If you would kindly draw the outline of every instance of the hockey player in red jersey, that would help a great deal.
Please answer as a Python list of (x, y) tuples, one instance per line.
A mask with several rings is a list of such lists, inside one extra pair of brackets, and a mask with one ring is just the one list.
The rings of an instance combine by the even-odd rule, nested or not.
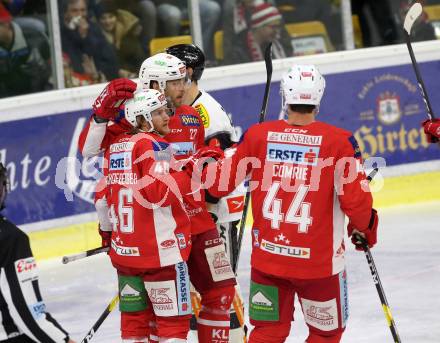
[(107, 150), (104, 165), (107, 187), (107, 199), (113, 231), (111, 238), (110, 258), (118, 273), (120, 295), (123, 300), (120, 305), (126, 307), (121, 322), (122, 337), (124, 342), (148, 342), (149, 324), (154, 310), (155, 334), (160, 342), (186, 342), (191, 311), (188, 274), (186, 262), (190, 249), (190, 222), (183, 205), (183, 194), (190, 192), (190, 178), (185, 171), (169, 173), (169, 168), (172, 157), (170, 144), (162, 138), (169, 132), (166, 97), (155, 89), (136, 92), (133, 99), (128, 100), (125, 106), (125, 118), (133, 127), (129, 133), (124, 133), (114, 140)]
[(289, 335), (294, 308), (294, 295), (298, 296), (306, 323), (309, 329), (308, 343), (339, 342), (348, 320), (347, 286), (345, 266), (344, 215), (349, 217), (349, 236), (356, 230), (366, 237), (370, 248), (377, 242), (377, 213), (372, 208), (372, 198), (362, 166), (361, 154), (355, 139), (350, 132), (315, 120), (326, 82), (314, 65), (294, 65), (282, 78), (281, 91), (287, 119), (262, 123), (251, 127), (244, 135), (237, 147), (225, 154), (230, 156), (218, 164), (205, 169), (204, 175), (212, 185), (208, 189), (213, 196), (221, 196), (234, 188), (246, 175), (250, 175), (250, 182), (253, 214), (250, 301), (249, 308), (250, 321), (254, 326), (249, 339), (250, 343), (273, 343), (284, 342)]
[[(196, 192), (195, 196), (201, 196), (201, 200), (194, 198), (186, 198), (185, 204), (187, 212), (191, 219), (192, 248), (188, 263), (191, 281), (202, 296), (202, 306), (199, 318), (198, 335), (200, 342), (210, 342), (227, 343), (229, 339), (229, 309), (234, 296), (235, 278), (221, 240), (216, 229), (215, 225), (206, 209), (202, 194)], [(172, 145), (175, 152), (175, 158), (185, 160), (204, 145), (204, 129), (199, 116), (193, 108), (182, 104), (185, 85), (186, 67), (177, 57), (166, 54), (156, 54), (143, 62), (140, 72), (140, 80), (144, 89), (156, 88), (162, 91), (165, 95), (172, 113), (169, 124), (171, 132), (164, 137)], [(113, 113), (105, 117), (101, 124), (95, 120), (96, 114), (90, 119), (89, 123), (81, 133), (79, 144), (80, 150), (86, 158), (107, 149), (109, 144), (117, 133), (124, 132), (127, 128), (126, 119), (116, 120), (117, 110), (111, 106), (107, 109)], [(116, 92), (103, 91), (94, 106), (94, 112), (98, 108), (97, 103), (119, 104), (122, 99), (105, 100)], [(130, 94), (131, 85), (128, 79), (125, 86), (120, 87)], [(217, 257), (222, 259), (222, 265), (218, 265), (213, 262)]]
[(426, 137), (428, 142), (432, 143), (436, 143), (439, 142), (440, 136), (440, 119), (435, 119), (427, 120), (422, 123)]
[[(203, 193), (194, 192), (194, 196), (185, 199), (185, 206), (191, 221), (192, 249), (188, 261), (189, 273), (192, 284), (201, 295), (201, 309), (198, 320), (198, 342), (229, 343), (229, 311), (234, 295), (235, 278), (227, 255), (214, 223), (210, 215), (207, 211)], [(183, 161), (187, 159), (198, 150), (204, 146), (204, 129), (198, 113), (190, 106), (182, 105), (185, 84), (183, 82), (187, 78), (182, 78), (180, 84), (168, 80), (171, 74), (170, 67), (179, 61), (181, 64), (180, 69), (186, 69), (184, 64), (176, 57), (168, 54), (159, 54), (145, 60), (140, 68), (139, 78), (144, 88), (157, 88), (170, 97), (175, 108), (175, 113), (170, 119), (170, 126), (171, 132), (164, 137), (176, 149), (175, 158)], [(216, 263), (216, 259), (220, 259), (222, 263)]]
[[(178, 44), (167, 48), (165, 52), (177, 57), (185, 63), (188, 77), (191, 81), (185, 92), (183, 102), (195, 108), (202, 120), (205, 131), (205, 144), (209, 146), (215, 146), (223, 150), (230, 147), (237, 142), (236, 134), (230, 118), (221, 105), (207, 92), (199, 88), (199, 81), (203, 74), (205, 66), (205, 57), (203, 51), (194, 44)], [(224, 241), (226, 250), (233, 265), (237, 254), (237, 226), (242, 215), (245, 190), (244, 185), (222, 199), (211, 197), (207, 199), (207, 209), (214, 219), (220, 236)], [(243, 309), (243, 303), (237, 283), (233, 304), (230, 315), (230, 342), (242, 342), (245, 335)], [(194, 316), (191, 323), (191, 331), (197, 328)]]

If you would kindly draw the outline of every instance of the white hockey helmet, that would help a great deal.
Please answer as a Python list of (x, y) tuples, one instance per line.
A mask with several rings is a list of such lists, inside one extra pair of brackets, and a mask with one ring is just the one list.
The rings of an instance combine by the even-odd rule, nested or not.
[(142, 64), (139, 73), (139, 78), (144, 89), (149, 89), (151, 81), (157, 81), (162, 92), (166, 89), (166, 81), (181, 79), (186, 77), (186, 65), (179, 59), (172, 55), (164, 53), (159, 53), (146, 59)]
[(283, 107), (289, 104), (295, 104), (314, 105), (318, 108), (323, 95), (325, 87), (325, 80), (315, 65), (293, 65), (283, 76), (281, 81), (280, 90)]
[(156, 110), (162, 107), (167, 105), (166, 96), (157, 90), (151, 89), (146, 90), (139, 90), (134, 93), (134, 97), (130, 99), (125, 102), (125, 118), (133, 127), (137, 127), (137, 122), (136, 118), (139, 116), (143, 116), (150, 125), (151, 129), (148, 131), (150, 132), (154, 130), (151, 113)]

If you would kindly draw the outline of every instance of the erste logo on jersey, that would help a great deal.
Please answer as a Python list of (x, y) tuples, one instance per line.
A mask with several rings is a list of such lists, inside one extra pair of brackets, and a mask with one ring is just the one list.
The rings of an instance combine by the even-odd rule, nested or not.
[(179, 116), (181, 121), (184, 126), (200, 126), (200, 121), (198, 117), (194, 115), (188, 114), (183, 114)]
[(131, 152), (122, 152), (120, 153), (115, 153), (111, 154), (110, 153), (109, 170), (114, 171), (120, 171), (131, 170), (132, 168), (132, 161)]
[(292, 144), (287, 144), (273, 143), (269, 142), (267, 145), (267, 155), (266, 159), (271, 162), (279, 162), (313, 166), (317, 165), (320, 148), (311, 146), (304, 146)]
[(193, 108), (195, 108), (199, 115), (202, 121), (205, 128), (208, 128), (210, 125), (210, 119), (208, 111), (206, 109), (203, 104), (198, 104)]

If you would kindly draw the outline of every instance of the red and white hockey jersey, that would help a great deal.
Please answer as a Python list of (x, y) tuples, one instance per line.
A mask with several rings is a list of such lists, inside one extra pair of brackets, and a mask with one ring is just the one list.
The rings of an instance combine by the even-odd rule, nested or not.
[[(170, 117), (169, 126), (172, 132), (164, 137), (167, 142), (171, 143), (175, 160), (182, 160), (187, 158), (204, 145), (204, 127), (199, 115), (195, 109), (187, 105), (182, 105), (177, 108), (174, 115)], [(96, 123), (92, 116), (89, 121), (80, 134), (79, 143), (79, 149), (84, 157), (94, 156), (106, 150), (113, 141), (121, 134), (131, 130), (131, 126), (124, 118), (117, 122), (101, 123)], [(204, 194), (200, 194), (202, 201), (195, 200), (194, 196), (189, 191), (189, 195), (185, 197), (185, 207), (189, 216), (191, 221), (193, 234), (201, 233), (216, 227), (206, 207), (204, 200)]]
[[(253, 248), (251, 263), (254, 268), (276, 276), (308, 279), (325, 277), (339, 273), (344, 267), (344, 214), (348, 216), (354, 225), (362, 231), (368, 227), (372, 206), (372, 198), (362, 166), (361, 155), (355, 139), (350, 132), (335, 127), (321, 122), (314, 122), (305, 126), (293, 126), (282, 120), (254, 125), (246, 132), (237, 146), (226, 153), (228, 157), (219, 164), (216, 171), (215, 184), (208, 191), (215, 196), (221, 196), (230, 191), (250, 173), (250, 186), (254, 221), (252, 229)], [(214, 177), (208, 171), (207, 177)]]
[(190, 249), (190, 223), (182, 202), (182, 194), (189, 192), (189, 176), (184, 172), (169, 173), (169, 167), (172, 156), (168, 142), (158, 135), (154, 134), (141, 133), (136, 135), (123, 134), (110, 145), (106, 152), (106, 160), (104, 168), (107, 184), (107, 199), (110, 209), (110, 215), (113, 228), (110, 256), (113, 262), (118, 265), (141, 268), (156, 268), (175, 264), (187, 259)]
[[(170, 118), (169, 125), (171, 132), (164, 137), (171, 145), (174, 152), (174, 156), (176, 160), (183, 160), (189, 158), (192, 154), (203, 146), (205, 140), (203, 123), (199, 115), (193, 107), (186, 105), (182, 105), (176, 109), (175, 114)], [(192, 230), (192, 234), (198, 234), (217, 227), (215, 225), (211, 216), (207, 210), (204, 198), (204, 193), (190, 193), (184, 200), (186, 210), (191, 221)], [(196, 197), (200, 197), (201, 200), (196, 200)]]

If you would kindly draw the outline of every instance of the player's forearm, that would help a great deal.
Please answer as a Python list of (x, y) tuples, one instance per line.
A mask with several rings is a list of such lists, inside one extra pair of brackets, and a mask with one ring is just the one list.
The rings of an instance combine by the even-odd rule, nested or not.
[(87, 124), (81, 132), (78, 144), (80, 152), (84, 158), (96, 156), (102, 151), (101, 146), (107, 131), (107, 122), (97, 123), (92, 116)]

